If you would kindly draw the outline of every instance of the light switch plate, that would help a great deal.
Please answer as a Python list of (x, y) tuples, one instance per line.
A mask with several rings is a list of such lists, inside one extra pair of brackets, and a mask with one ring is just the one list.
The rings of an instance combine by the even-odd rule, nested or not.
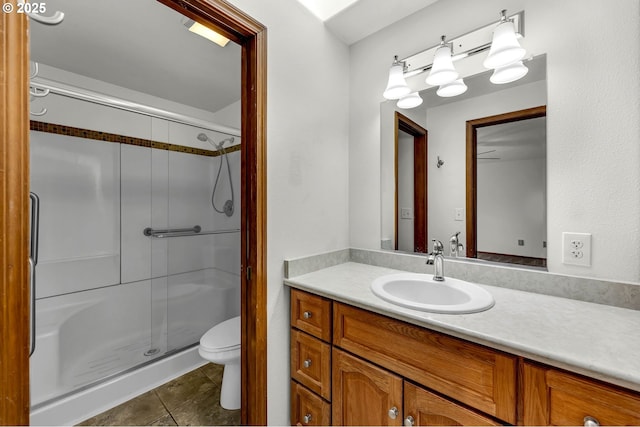
[(464, 219), (464, 208), (455, 208), (454, 220), (457, 221), (463, 221)]

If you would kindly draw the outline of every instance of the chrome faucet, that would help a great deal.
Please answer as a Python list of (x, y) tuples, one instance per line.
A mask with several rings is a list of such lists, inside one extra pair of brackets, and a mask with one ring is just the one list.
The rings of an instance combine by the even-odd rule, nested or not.
[(433, 245), (433, 252), (428, 254), (426, 261), (426, 264), (430, 265), (434, 265), (434, 272), (433, 281), (444, 281), (444, 264), (443, 249), (444, 247), (442, 242), (436, 239), (432, 239)]
[(459, 241), (459, 237), (460, 232), (456, 232), (455, 234), (451, 236), (450, 241), (450, 255), (451, 257), (455, 257), (459, 256), (462, 252), (463, 248), (463, 244)]

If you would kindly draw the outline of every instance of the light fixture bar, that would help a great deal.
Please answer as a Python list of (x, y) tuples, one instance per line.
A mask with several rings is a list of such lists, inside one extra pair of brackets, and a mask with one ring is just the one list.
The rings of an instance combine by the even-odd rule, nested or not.
[[(474, 55), (489, 50), (492, 40), (493, 31), (501, 20), (497, 20), (489, 24), (460, 36), (451, 39), (446, 43), (452, 45), (452, 59), (454, 62), (463, 58)], [(436, 49), (441, 46), (439, 44), (400, 60), (406, 64), (404, 77), (408, 78), (430, 70)], [(506, 17), (507, 19), (512, 20), (518, 37), (524, 37), (524, 10)]]

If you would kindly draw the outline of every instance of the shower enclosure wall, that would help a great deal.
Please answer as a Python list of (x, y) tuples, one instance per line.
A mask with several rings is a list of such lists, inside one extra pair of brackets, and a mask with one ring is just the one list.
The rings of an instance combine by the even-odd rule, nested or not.
[[(213, 184), (222, 158), (208, 143), (198, 147), (197, 134), (204, 132), (217, 141), (230, 136), (219, 132), (94, 104), (51, 93), (46, 98), (48, 113), (31, 124), (31, 191), (39, 198), (38, 261), (36, 268), (36, 347), (31, 359), (31, 404), (34, 411), (126, 372), (194, 345), (209, 328), (240, 313), (240, 206), (231, 217), (214, 212), (211, 205)], [(221, 206), (230, 197), (229, 174), (221, 173), (215, 202)], [(234, 189), (240, 189), (240, 152), (231, 150), (229, 154)], [(199, 230), (170, 233), (173, 228)]]

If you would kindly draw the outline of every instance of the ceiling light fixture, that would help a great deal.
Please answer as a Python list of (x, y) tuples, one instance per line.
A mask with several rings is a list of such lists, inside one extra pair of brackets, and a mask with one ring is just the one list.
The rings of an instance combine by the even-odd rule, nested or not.
[(499, 67), (495, 69), (491, 77), (490, 76), (490, 81), (495, 84), (504, 84), (512, 82), (517, 80), (525, 76), (528, 72), (528, 68), (524, 65), (522, 61), (518, 61), (503, 67)]
[(409, 109), (414, 108), (422, 104), (424, 100), (420, 96), (418, 92), (413, 92), (398, 100), (397, 107), (403, 109)]
[(183, 25), (187, 27), (189, 31), (199, 35), (217, 44), (224, 48), (229, 41), (229, 39), (209, 28), (191, 19), (187, 19), (183, 21)]
[(383, 95), (387, 99), (392, 100), (399, 99), (409, 94), (411, 91), (405, 80), (404, 75), (405, 62), (398, 60), (398, 56), (395, 56), (389, 71), (388, 83)]
[(468, 87), (463, 81), (463, 79), (458, 79), (446, 84), (440, 86), (436, 92), (437, 95), (441, 97), (452, 97), (457, 96), (467, 91)]
[(521, 47), (517, 39), (515, 28), (512, 20), (507, 19), (506, 14), (506, 10), (501, 10), (501, 19), (498, 25), (494, 29), (492, 38), (491, 47), (488, 55), (483, 64), (486, 68), (494, 69), (507, 66), (521, 60), (526, 55), (526, 50)]
[(433, 63), (431, 68), (430, 73), (426, 79), (426, 83), (433, 86), (437, 86), (446, 84), (456, 80), (459, 76), (459, 74), (454, 67), (451, 55), (451, 46), (445, 43), (445, 38), (444, 34), (441, 38), (441, 42), (434, 55)]
[(488, 56), (483, 63), (485, 67), (495, 69), (489, 81), (495, 84), (503, 84), (515, 81), (523, 77), (528, 73), (528, 68), (522, 63), (527, 51), (520, 46), (518, 39), (524, 36), (524, 12), (519, 12), (507, 17), (506, 10), (502, 10), (500, 20), (445, 42), (445, 36), (441, 36), (441, 42), (437, 45), (400, 60), (396, 56), (389, 73), (389, 82), (383, 96), (388, 99), (400, 99), (397, 104), (399, 108), (412, 108), (421, 104), (422, 100), (417, 92), (412, 93), (405, 79), (429, 71), (426, 83), (432, 86), (439, 86), (436, 92), (439, 96), (446, 97), (456, 96), (466, 92), (467, 87), (454, 66), (454, 62), (488, 51)]

